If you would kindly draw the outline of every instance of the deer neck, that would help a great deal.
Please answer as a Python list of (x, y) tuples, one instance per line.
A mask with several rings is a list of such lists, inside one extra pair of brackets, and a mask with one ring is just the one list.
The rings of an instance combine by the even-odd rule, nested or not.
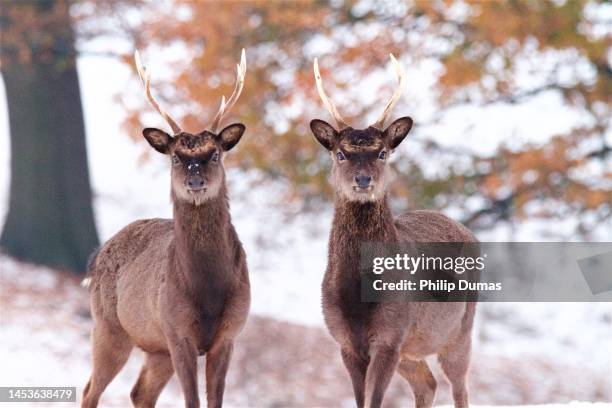
[(336, 197), (330, 244), (330, 256), (334, 257), (336, 261), (345, 266), (359, 262), (360, 247), (363, 243), (372, 242), (381, 242), (390, 243), (398, 241), (398, 234), (394, 222), (393, 216), (388, 204), (387, 195), (377, 201), (363, 203), (346, 200), (340, 197)]
[(222, 266), (232, 264), (224, 261), (230, 258), (231, 244), (231, 233), (232, 229), (226, 188), (224, 184), (218, 195), (198, 205), (191, 202), (182, 201), (173, 196), (174, 234), (179, 264), (186, 273), (194, 273), (199, 274), (204, 268), (209, 276), (213, 273), (225, 274)]

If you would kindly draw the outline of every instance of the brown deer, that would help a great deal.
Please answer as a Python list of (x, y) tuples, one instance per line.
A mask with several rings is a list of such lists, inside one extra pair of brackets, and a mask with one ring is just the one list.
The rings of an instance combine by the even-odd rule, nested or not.
[(157, 219), (139, 220), (125, 227), (101, 247), (91, 260), (89, 270), (92, 315), (94, 320), (92, 335), (93, 357), (93, 372), (84, 390), (81, 407), (95, 407), (103, 391), (123, 366), (135, 345), (145, 351), (145, 361), (137, 381), (131, 392), (131, 400), (136, 407), (152, 407), (172, 374), (176, 372), (183, 391), (186, 407), (199, 407), (197, 379), (197, 357), (206, 354), (206, 394), (209, 408), (222, 406), (225, 381), (234, 341), (246, 322), (250, 303), (250, 286), (245, 254), (230, 219), (223, 161), (224, 154), (238, 143), (246, 128), (241, 124), (232, 124), (217, 133), (218, 126), (237, 100), (243, 88), (246, 66), (245, 54), (243, 49), (233, 94), (227, 102), (224, 98), (209, 130), (194, 134), (183, 132), (174, 120), (161, 109), (150, 90), (150, 78), (137, 52), (134, 59), (150, 103), (164, 118), (173, 130), (173, 136), (159, 129), (147, 128), (143, 130), (144, 137), (155, 150), (168, 156), (171, 167), (171, 196), (173, 204), (173, 219)]
[(338, 129), (321, 120), (312, 120), (310, 126), (315, 138), (332, 154), (332, 178), (335, 190), (335, 208), (328, 250), (328, 263), (322, 286), (322, 303), (326, 326), (341, 348), (341, 356), (352, 381), (357, 407), (381, 407), (386, 390), (396, 370), (409, 382), (414, 394), (416, 407), (432, 406), (435, 396), (436, 382), (425, 360), (426, 356), (437, 355), (444, 372), (451, 383), (455, 406), (460, 407), (468, 406), (466, 379), (470, 357), (471, 333), (475, 311), (475, 302), (428, 303), (424, 302), (401, 302), (367, 303), (361, 301), (360, 246), (363, 242), (400, 243), (477, 242), (473, 235), (463, 226), (439, 213), (428, 211), (410, 211), (394, 219), (389, 206), (386, 190), (389, 179), (388, 155), (403, 141), (414, 123), (410, 117), (399, 118), (384, 129), (385, 120), (400, 97), (405, 80), (404, 70), (391, 54), (399, 81), (399, 86), (376, 123), (365, 129), (354, 129), (345, 122), (324, 92), (317, 60), (313, 62), (317, 88), (324, 105), (338, 124)]

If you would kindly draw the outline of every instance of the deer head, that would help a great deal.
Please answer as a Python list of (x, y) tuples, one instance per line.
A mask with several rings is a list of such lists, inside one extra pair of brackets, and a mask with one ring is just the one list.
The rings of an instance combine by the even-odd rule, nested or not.
[(336, 121), (338, 129), (322, 120), (317, 119), (310, 121), (310, 127), (315, 137), (321, 145), (330, 151), (332, 159), (332, 176), (337, 192), (350, 201), (375, 201), (384, 196), (388, 182), (389, 167), (387, 161), (388, 156), (404, 139), (412, 127), (413, 122), (410, 117), (402, 117), (391, 123), (388, 127), (384, 129), (384, 124), (389, 114), (401, 96), (405, 81), (405, 74), (401, 66), (394, 57), (390, 55), (391, 60), (395, 68), (399, 83), (398, 87), (377, 121), (366, 129), (355, 129), (346, 123), (324, 91), (317, 59), (314, 62), (314, 72), (317, 89), (324, 105)]
[(246, 61), (244, 48), (241, 55), (241, 62), (237, 66), (237, 79), (232, 95), (227, 101), (222, 97), (220, 107), (213, 120), (209, 130), (205, 130), (195, 134), (184, 132), (170, 116), (162, 110), (159, 104), (151, 94), (149, 74), (141, 61), (138, 50), (135, 54), (135, 63), (149, 102), (168, 123), (173, 132), (172, 136), (164, 131), (156, 128), (145, 128), (142, 135), (154, 149), (170, 158), (171, 166), (171, 186), (173, 199), (183, 200), (198, 205), (218, 195), (224, 182), (225, 174), (223, 164), (223, 155), (239, 142), (245, 130), (245, 125), (238, 123), (231, 124), (217, 132), (219, 125), (224, 117), (231, 109), (242, 92), (246, 70)]

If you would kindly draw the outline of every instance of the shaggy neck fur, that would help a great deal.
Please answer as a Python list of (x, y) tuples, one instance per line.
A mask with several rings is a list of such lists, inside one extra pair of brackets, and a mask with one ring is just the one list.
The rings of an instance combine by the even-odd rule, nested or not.
[(207, 200), (199, 205), (173, 197), (174, 215), (174, 229), (176, 260), (187, 290), (192, 293), (196, 300), (217, 291), (217, 295), (222, 294), (234, 277), (231, 274), (235, 249), (237, 239), (231, 223), (226, 187), (223, 183), (217, 196)]
[(385, 242), (389, 243), (398, 241), (398, 235), (386, 195), (378, 201), (366, 202), (349, 201), (337, 194), (335, 204), (335, 209), (329, 246), (329, 262), (336, 274), (358, 277), (359, 272), (360, 252), (361, 244), (369, 242)]

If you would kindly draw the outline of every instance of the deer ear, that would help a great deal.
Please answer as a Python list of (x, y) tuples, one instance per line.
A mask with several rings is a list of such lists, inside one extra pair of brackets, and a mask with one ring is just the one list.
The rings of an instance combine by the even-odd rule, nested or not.
[(145, 128), (143, 131), (143, 135), (150, 145), (156, 150), (161, 153), (166, 154), (168, 151), (174, 139), (167, 133), (161, 130), (154, 128)]
[(335, 146), (338, 138), (338, 133), (331, 125), (324, 121), (319, 119), (315, 119), (310, 122), (310, 127), (313, 134), (320, 144), (328, 150), (332, 150)]
[(238, 123), (226, 126), (217, 136), (221, 144), (221, 146), (224, 151), (228, 151), (232, 149), (240, 140), (246, 128), (245, 125)]
[(387, 144), (390, 149), (395, 149), (404, 139), (410, 130), (413, 124), (413, 120), (409, 117), (403, 117), (396, 120), (390, 125), (387, 128), (384, 132), (383, 136)]

